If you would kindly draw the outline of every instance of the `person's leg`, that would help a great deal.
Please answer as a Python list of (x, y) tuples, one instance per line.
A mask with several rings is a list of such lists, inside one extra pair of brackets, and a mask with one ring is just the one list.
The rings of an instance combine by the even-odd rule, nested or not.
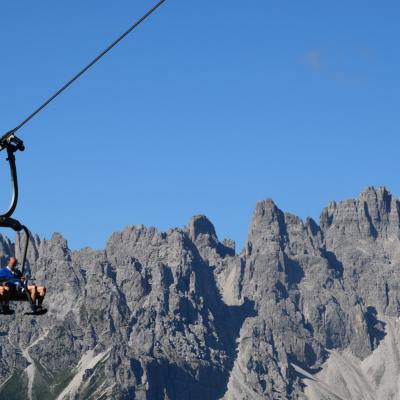
[(36, 304), (36, 300), (38, 296), (37, 295), (37, 289), (36, 285), (28, 285), (28, 290), (29, 292), (33, 303)]
[(38, 306), (41, 307), (43, 301), (46, 293), (46, 288), (44, 287), (37, 287), (38, 296), (37, 297), (38, 302)]
[(0, 308), (1, 308), (0, 312), (4, 314), (9, 314), (13, 313), (9, 306), (9, 301), (0, 301)]
[(1, 286), (0, 289), (0, 302), (1, 312), (5, 314), (9, 314), (13, 312), (12, 311), (9, 307), (9, 295), (10, 291), (9, 287), (5, 286)]
[(5, 287), (0, 287), (0, 311), (3, 313), (6, 309), (8, 305), (8, 301), (6, 299), (5, 291)]

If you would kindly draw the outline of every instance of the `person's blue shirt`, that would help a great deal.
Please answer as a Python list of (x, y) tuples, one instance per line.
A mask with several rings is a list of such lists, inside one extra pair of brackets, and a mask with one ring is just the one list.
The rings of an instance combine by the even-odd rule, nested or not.
[(0, 269), (0, 280), (7, 283), (13, 284), (20, 283), (20, 275), (18, 270), (12, 271), (7, 267), (5, 267)]

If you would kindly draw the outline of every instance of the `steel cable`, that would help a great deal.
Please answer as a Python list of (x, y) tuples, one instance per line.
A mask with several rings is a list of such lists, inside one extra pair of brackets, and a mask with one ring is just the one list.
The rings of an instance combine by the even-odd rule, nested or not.
[(121, 35), (87, 65), (64, 85), (47, 100), (38, 108), (18, 125), (16, 127), (5, 134), (0, 138), (0, 142), (2, 142), (10, 136), (14, 135), (16, 132), (32, 119), (39, 113), (50, 103), (70, 86), (103, 57), (122, 40), (145, 20), (167, 0), (161, 0), (132, 25), (130, 28)]

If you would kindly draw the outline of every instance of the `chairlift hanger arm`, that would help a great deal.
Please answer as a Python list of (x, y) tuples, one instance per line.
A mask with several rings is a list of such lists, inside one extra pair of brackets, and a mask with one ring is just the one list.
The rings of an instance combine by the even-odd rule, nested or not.
[(27, 252), (30, 236), (28, 229), (17, 220), (11, 218), (16, 208), (18, 200), (18, 183), (15, 159), (15, 152), (20, 151), (24, 151), (25, 147), (23, 141), (16, 136), (16, 132), (26, 124), (38, 114), (50, 103), (70, 86), (103, 57), (139, 25), (145, 20), (158, 8), (167, 0), (161, 0), (138, 20), (126, 31), (113, 42), (87, 65), (72, 78), (31, 114), (13, 129), (7, 132), (0, 137), (0, 151), (7, 149), (7, 160), (9, 163), (13, 191), (11, 203), (7, 211), (0, 215), (0, 227), (5, 227), (10, 228), (18, 232), (23, 231), (25, 234), (25, 242), (22, 254), (22, 272), (24, 273)]

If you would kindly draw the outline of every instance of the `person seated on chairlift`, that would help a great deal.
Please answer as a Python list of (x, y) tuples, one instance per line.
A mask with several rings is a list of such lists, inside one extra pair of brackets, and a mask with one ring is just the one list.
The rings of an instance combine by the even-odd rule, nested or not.
[[(20, 293), (24, 293), (27, 286), (30, 297), (32, 301), (31, 304), (35, 312), (42, 310), (42, 304), (45, 294), (45, 287), (40, 287), (38, 288), (34, 285), (26, 286), (25, 282), (25, 278), (22, 274), (16, 267), (18, 264), (18, 260), (12, 256), (8, 258), (6, 267), (0, 269), (0, 285), (4, 286), (5, 285), (9, 287), (10, 289)], [(0, 310), (6, 313), (10, 313), (9, 302), (8, 300), (2, 300), (0, 303), (1, 308)]]
[(7, 266), (1, 269), (0, 270), (0, 281), (7, 284), (19, 292), (24, 292), (24, 287), (22, 281), (26, 280), (25, 279), (20, 271), (16, 267), (18, 264), (18, 260), (13, 256), (8, 258), (7, 262)]
[[(2, 286), (6, 285), (15, 290), (20, 292), (24, 291), (24, 288), (22, 282), (24, 278), (21, 272), (15, 267), (19, 264), (15, 257), (9, 257), (7, 261), (7, 266), (0, 269), (0, 281)], [(9, 307), (9, 301), (1, 301), (1, 311), (6, 313), (10, 313), (11, 311)]]

